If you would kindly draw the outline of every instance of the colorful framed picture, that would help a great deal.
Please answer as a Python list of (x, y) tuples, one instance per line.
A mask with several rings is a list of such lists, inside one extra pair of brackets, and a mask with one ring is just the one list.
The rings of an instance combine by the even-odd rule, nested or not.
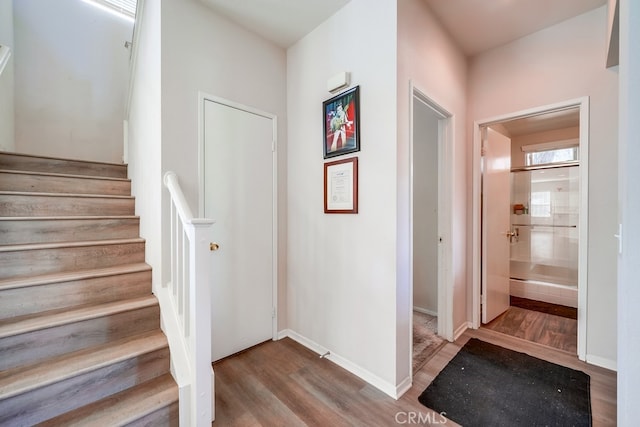
[(357, 86), (323, 102), (323, 123), (324, 129), (323, 150), (325, 159), (341, 155), (360, 151), (359, 110), (359, 86)]
[(358, 213), (358, 157), (352, 157), (346, 159), (338, 160), (324, 163), (324, 213), (339, 213), (354, 214)]

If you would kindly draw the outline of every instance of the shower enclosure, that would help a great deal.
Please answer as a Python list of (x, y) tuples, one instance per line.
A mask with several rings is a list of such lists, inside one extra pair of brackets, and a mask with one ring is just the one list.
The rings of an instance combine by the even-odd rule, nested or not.
[[(511, 225), (510, 274), (512, 281), (512, 294), (521, 293), (523, 297), (536, 299), (549, 300), (549, 295), (557, 294), (560, 300), (548, 301), (575, 306), (577, 302), (578, 271), (579, 211), (580, 202), (579, 179), (579, 165), (575, 164), (529, 167), (511, 170)], [(535, 298), (537, 294), (544, 295), (548, 298)], [(514, 287), (521, 291), (514, 293)]]

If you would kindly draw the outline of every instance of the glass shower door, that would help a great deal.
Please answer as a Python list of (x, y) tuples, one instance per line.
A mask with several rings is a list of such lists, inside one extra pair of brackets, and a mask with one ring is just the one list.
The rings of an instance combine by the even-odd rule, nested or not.
[(579, 165), (516, 171), (511, 173), (512, 230), (510, 276), (514, 279), (544, 282), (567, 286), (577, 287), (578, 279), (578, 239), (579, 209)]

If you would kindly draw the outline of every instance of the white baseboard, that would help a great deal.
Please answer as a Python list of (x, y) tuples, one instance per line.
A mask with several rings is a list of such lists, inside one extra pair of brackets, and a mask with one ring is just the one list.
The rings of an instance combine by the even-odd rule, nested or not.
[(438, 315), (437, 311), (429, 310), (421, 307), (415, 306), (414, 305), (413, 310), (421, 313), (426, 314), (437, 317)]
[(362, 379), (391, 397), (397, 399), (411, 387), (411, 379), (409, 377), (396, 386), (382, 379), (376, 375), (345, 358), (332, 352), (328, 349), (290, 329), (286, 329), (278, 332), (278, 339), (288, 337), (318, 354), (321, 355), (329, 353), (325, 358)]
[(398, 399), (412, 387), (412, 379), (410, 376), (406, 378), (397, 386), (396, 387), (396, 395), (395, 399)]
[(609, 359), (598, 356), (587, 354), (586, 357), (586, 362), (590, 364), (605, 368), (617, 372), (617, 361)]
[(471, 322), (465, 322), (459, 326), (454, 332), (453, 342), (454, 341), (455, 341), (468, 329), (472, 328), (472, 326)]

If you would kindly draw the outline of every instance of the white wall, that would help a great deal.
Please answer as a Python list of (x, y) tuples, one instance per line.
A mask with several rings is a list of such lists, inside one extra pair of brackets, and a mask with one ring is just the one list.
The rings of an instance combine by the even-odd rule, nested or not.
[(413, 99), (414, 110), (413, 139), (413, 216), (414, 220), (413, 237), (413, 307), (424, 310), (432, 314), (437, 314), (438, 306), (438, 180), (438, 117), (434, 111), (419, 100)]
[(123, 155), (122, 143), (125, 96), (128, 79), (129, 52), (124, 46), (124, 42), (131, 39), (133, 23), (105, 12), (80, 0), (21, 0), (14, 3), (15, 69), (15, 126), (16, 150), (27, 153), (104, 161), (121, 162)]
[(140, 234), (146, 241), (146, 261), (152, 266), (153, 286), (158, 287), (160, 283), (162, 260), (161, 252), (162, 244), (162, 233), (160, 211), (162, 194), (166, 191), (162, 185), (161, 152), (161, 57), (160, 34), (161, 9), (159, 1), (145, 0), (142, 10), (142, 15), (139, 19), (136, 65), (133, 74), (134, 84), (129, 107), (128, 146), (129, 176), (132, 180), (132, 193), (136, 198), (136, 214), (140, 216)]
[(640, 210), (640, 192), (637, 187), (640, 180), (640, 123), (640, 82), (637, 77), (640, 73), (640, 52), (637, 48), (640, 44), (640, 3), (632, 0), (620, 0), (620, 127), (620, 166), (619, 170), (620, 184), (619, 198), (621, 218), (624, 228), (623, 252), (619, 259), (618, 298), (618, 386), (617, 399), (618, 415), (617, 422), (620, 427), (629, 427), (637, 424), (637, 406), (640, 401), (640, 366), (637, 362), (637, 356), (640, 352), (640, 324), (636, 319), (640, 302), (640, 287), (637, 282), (640, 275), (640, 222), (637, 217)]
[(470, 219), (467, 184), (467, 172), (470, 164), (469, 154), (470, 150), (465, 133), (467, 65), (465, 58), (432, 14), (423, 0), (403, 0), (398, 2), (398, 77), (397, 81), (398, 103), (397, 191), (398, 209), (397, 227), (398, 241), (398, 281), (397, 285), (398, 339), (405, 337), (407, 341), (398, 343), (398, 361), (407, 360), (406, 365), (398, 365), (398, 376), (409, 375), (410, 365), (409, 345), (408, 340), (410, 336), (408, 315), (410, 311), (408, 296), (410, 291), (408, 259), (409, 243), (409, 109), (411, 98), (409, 82), (450, 114), (452, 123), (452, 152), (448, 153), (452, 163), (451, 173), (452, 203), (451, 231), (444, 230), (443, 239), (449, 239), (452, 251), (451, 255), (453, 286), (451, 290), (453, 302), (452, 325), (454, 331), (465, 327), (469, 318), (467, 287), (468, 280), (467, 267), (469, 257), (467, 245), (467, 223)]
[(589, 217), (587, 331), (587, 360), (615, 367), (616, 355), (616, 242), (613, 236), (617, 226), (616, 198), (617, 176), (613, 172), (617, 167), (617, 73), (605, 68), (607, 48), (607, 12), (605, 6), (472, 58), (469, 74), (469, 130), (474, 121), (584, 96), (590, 96), (590, 112)]
[[(278, 158), (279, 168), (278, 185), (279, 264), (278, 268), (279, 294), (279, 326), (284, 329), (286, 322), (286, 264), (287, 260), (286, 241), (287, 222), (286, 217), (287, 149), (286, 126), (286, 51), (216, 14), (197, 0), (162, 0), (162, 170), (176, 172), (187, 200), (195, 216), (199, 211), (198, 189), (199, 185), (198, 162), (198, 92), (200, 91), (273, 114), (278, 117)], [(163, 215), (164, 229), (168, 226), (168, 215)], [(163, 238), (164, 247), (168, 248), (168, 235)], [(168, 203), (165, 199), (163, 206), (167, 214)], [(165, 191), (163, 198), (169, 197)]]
[(13, 15), (12, 0), (0, 0), (0, 45), (3, 45), (11, 49), (11, 56), (5, 66), (4, 70), (0, 76), (0, 151), (15, 151), (14, 126), (14, 57)]
[[(288, 162), (288, 235), (288, 325), (291, 330), (331, 352), (333, 360), (339, 359), (389, 394), (394, 394), (398, 379), (396, 373), (396, 112), (396, 1), (353, 0), (287, 51)], [(341, 71), (351, 72), (351, 86), (360, 85), (361, 152), (353, 154), (359, 158), (359, 214), (323, 214), (323, 197), (322, 102), (332, 96), (326, 89), (327, 79)]]

